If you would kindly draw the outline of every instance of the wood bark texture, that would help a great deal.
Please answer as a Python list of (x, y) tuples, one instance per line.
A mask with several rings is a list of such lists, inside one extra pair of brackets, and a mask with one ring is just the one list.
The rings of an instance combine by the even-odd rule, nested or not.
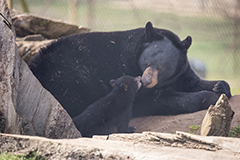
[[(11, 30), (6, 24), (6, 21), (1, 15), (0, 20), (0, 115), (5, 122), (4, 127), (4, 133), (20, 134), (41, 136), (51, 138), (74, 138), (81, 137), (81, 133), (77, 130), (70, 117), (55, 98), (45, 89), (42, 86), (32, 73), (25, 62), (19, 57), (17, 47), (15, 43), (15, 36), (13, 26)], [(11, 24), (11, 19), (7, 5), (6, 0), (0, 0), (0, 12)]]

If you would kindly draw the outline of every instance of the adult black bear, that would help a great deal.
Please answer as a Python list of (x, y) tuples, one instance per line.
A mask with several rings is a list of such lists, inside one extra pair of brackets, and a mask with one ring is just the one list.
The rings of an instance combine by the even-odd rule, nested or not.
[(193, 112), (208, 108), (210, 104), (215, 104), (220, 94), (225, 93), (229, 98), (231, 95), (229, 85), (223, 81), (206, 81), (201, 79), (194, 73), (189, 64), (187, 56), (187, 51), (191, 44), (192, 40), (190, 36), (181, 41), (178, 36), (168, 30), (153, 28), (151, 22), (148, 22), (145, 28), (140, 28), (126, 31), (112, 32), (95, 32), (64, 37), (57, 40), (41, 50), (32, 60), (28, 65), (45, 88), (51, 92), (69, 113), (71, 117), (75, 117), (84, 111), (89, 105), (108, 94), (111, 87), (108, 82), (113, 78), (117, 78), (123, 75), (137, 76), (142, 75), (143, 79), (143, 83), (147, 88), (143, 87), (139, 90), (135, 98), (133, 109), (133, 116), (140, 116), (162, 114), (176, 114)]
[(110, 83), (113, 88), (111, 92), (106, 96), (98, 100), (89, 106), (87, 108), (84, 112), (77, 116), (72, 119), (78, 129), (81, 133), (83, 137), (91, 137), (94, 135), (100, 135), (113, 133), (112, 132), (113, 127), (117, 127), (118, 133), (128, 133), (128, 125), (131, 118), (132, 108), (134, 98), (136, 93), (141, 86), (140, 77), (123, 76), (115, 80), (111, 80)]

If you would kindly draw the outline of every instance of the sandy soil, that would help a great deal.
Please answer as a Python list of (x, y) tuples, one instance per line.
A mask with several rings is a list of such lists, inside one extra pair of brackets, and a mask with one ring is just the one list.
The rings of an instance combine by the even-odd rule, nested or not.
[[(193, 131), (188, 128), (193, 125), (201, 125), (203, 119), (207, 111), (207, 110), (197, 112), (188, 114), (184, 114), (171, 116), (151, 116), (132, 119), (129, 126), (133, 126), (137, 127), (135, 132), (140, 133), (144, 131), (164, 132), (165, 133), (175, 133), (175, 131), (180, 131), (189, 132)], [(235, 113), (231, 126), (232, 127), (234, 127), (240, 125), (240, 95), (232, 96), (229, 100), (230, 106), (231, 104), (232, 109)]]

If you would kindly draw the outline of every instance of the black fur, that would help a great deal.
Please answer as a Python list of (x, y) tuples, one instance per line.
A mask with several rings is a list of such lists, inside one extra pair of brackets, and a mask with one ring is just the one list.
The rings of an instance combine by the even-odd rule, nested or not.
[(75, 117), (84, 111), (88, 106), (102, 97), (106, 96), (110, 92), (111, 88), (109, 84), (110, 78), (117, 78), (124, 75), (128, 75), (136, 77), (142, 74), (146, 67), (150, 66), (158, 71), (158, 83), (155, 87), (148, 89), (142, 87), (136, 96), (133, 108), (133, 115), (138, 116), (170, 114), (176, 114), (193, 112), (208, 108), (210, 104), (214, 104), (222, 92), (231, 98), (230, 87), (225, 81), (208, 81), (200, 79), (193, 71), (189, 64), (187, 56), (187, 51), (193, 41), (190, 36), (181, 41), (177, 35), (170, 31), (163, 29), (153, 28), (151, 22), (148, 22), (145, 28), (140, 28), (126, 31), (114, 32), (97, 32), (75, 35), (61, 38), (52, 43), (38, 53), (29, 64), (32, 71), (46, 89), (50, 91), (69, 113), (71, 117)]
[(112, 133), (112, 130), (116, 125), (118, 133), (124, 133), (128, 132), (128, 124), (131, 117), (133, 101), (136, 93), (140, 86), (140, 77), (136, 77), (136, 78), (128, 76), (124, 76), (116, 80), (111, 80), (113, 88), (111, 92), (106, 96), (100, 99), (89, 106), (87, 108), (85, 111), (73, 119), (73, 121), (78, 129), (81, 133), (83, 137), (92, 137), (93, 135), (97, 135), (108, 134)]

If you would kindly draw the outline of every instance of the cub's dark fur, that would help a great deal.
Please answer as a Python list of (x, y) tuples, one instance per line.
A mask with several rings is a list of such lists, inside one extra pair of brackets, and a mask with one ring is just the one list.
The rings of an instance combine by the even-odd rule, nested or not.
[(140, 79), (142, 78), (138, 77), (123, 76), (116, 80), (111, 80), (110, 83), (113, 87), (112, 91), (106, 96), (100, 99), (89, 106), (87, 108), (85, 111), (73, 119), (73, 121), (78, 129), (81, 133), (83, 137), (91, 137), (94, 135), (111, 134), (113, 127), (117, 126), (117, 131), (120, 133), (124, 132), (128, 132), (128, 124), (130, 120), (131, 116), (132, 107), (134, 98), (137, 91), (141, 87)]

